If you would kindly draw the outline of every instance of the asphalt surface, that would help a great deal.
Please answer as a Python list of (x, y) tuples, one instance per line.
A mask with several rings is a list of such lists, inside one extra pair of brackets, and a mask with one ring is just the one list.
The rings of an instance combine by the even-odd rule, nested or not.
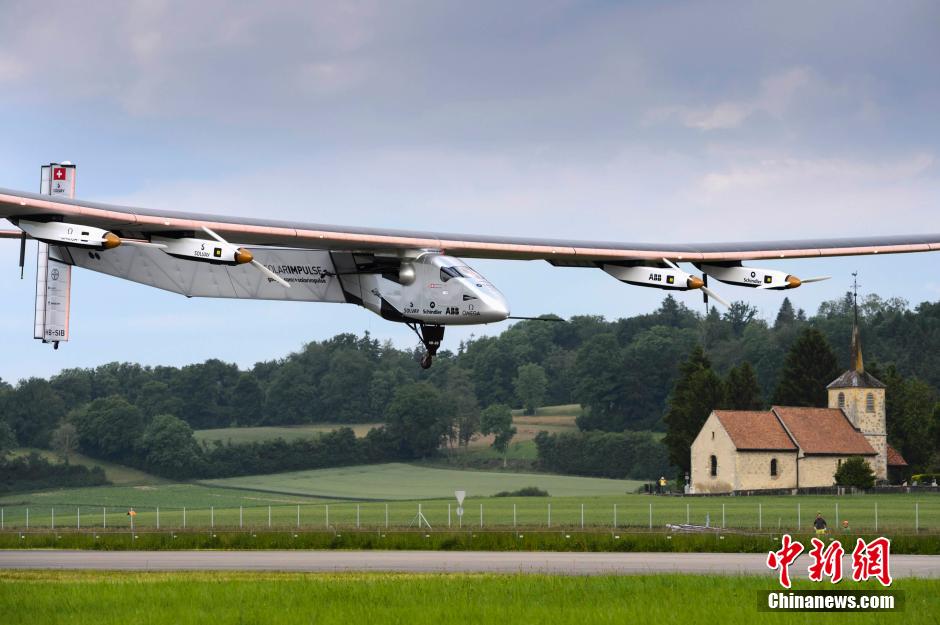
[[(598, 574), (636, 574), (665, 573), (775, 575), (765, 564), (765, 554), (682, 553), (501, 552), (385, 551), (134, 551), (0, 550), (0, 569), (62, 569), (182, 571), (186, 570), (328, 572), (348, 571), (409, 572), (548, 573), (581, 575)], [(894, 577), (940, 577), (940, 556), (890, 555), (890, 567)], [(802, 556), (790, 569), (792, 577), (805, 577), (808, 558)], [(851, 576), (851, 563), (847, 557), (842, 570)]]

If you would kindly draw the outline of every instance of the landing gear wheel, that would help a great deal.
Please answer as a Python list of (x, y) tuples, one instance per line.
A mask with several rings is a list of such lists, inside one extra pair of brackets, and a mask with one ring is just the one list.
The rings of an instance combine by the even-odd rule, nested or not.
[(407, 324), (418, 336), (426, 350), (425, 354), (421, 357), (420, 366), (424, 369), (428, 369), (432, 366), (433, 358), (436, 354), (442, 342), (444, 333), (444, 327), (439, 325), (431, 325), (412, 323)]

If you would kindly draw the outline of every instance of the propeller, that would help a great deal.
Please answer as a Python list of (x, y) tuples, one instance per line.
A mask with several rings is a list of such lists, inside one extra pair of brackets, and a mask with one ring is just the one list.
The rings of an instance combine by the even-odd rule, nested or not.
[[(804, 284), (822, 281), (830, 279), (832, 276), (821, 276), (801, 279), (791, 275), (786, 277), (787, 286), (785, 288), (789, 289), (796, 288)], [(757, 290), (764, 290), (774, 288), (781, 288), (771, 284), (764, 285), (757, 286)]]
[[(726, 301), (715, 292), (707, 287), (707, 275), (704, 275), (704, 279), (699, 280), (703, 285), (699, 287), (704, 294), (706, 306), (708, 302), (707, 298), (711, 298), (722, 304), (725, 308), (729, 308), (731, 306)], [(680, 267), (670, 260), (666, 258), (662, 258), (663, 262), (672, 269), (682, 272), (683, 271)]]
[[(290, 284), (252, 257), (250, 252), (242, 248), (238, 248), (236, 256), (243, 262), (246, 260), (270, 279), (278, 283), (286, 288), (290, 288)], [(231, 246), (233, 246), (216, 233), (207, 227), (203, 226), (202, 230), (211, 237), (221, 243)]]
[(148, 241), (133, 239), (121, 239), (123, 245), (127, 245), (145, 247), (151, 247), (159, 249), (166, 249), (168, 246), (164, 244), (155, 243)]

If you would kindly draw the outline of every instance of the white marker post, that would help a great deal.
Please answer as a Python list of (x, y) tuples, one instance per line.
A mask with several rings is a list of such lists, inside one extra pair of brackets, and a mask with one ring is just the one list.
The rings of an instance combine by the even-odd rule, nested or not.
[(458, 505), (456, 511), (458, 518), (458, 526), (462, 528), (462, 519), (464, 512), (463, 503), (465, 499), (466, 495), (466, 491), (462, 490), (458, 490), (454, 492)]

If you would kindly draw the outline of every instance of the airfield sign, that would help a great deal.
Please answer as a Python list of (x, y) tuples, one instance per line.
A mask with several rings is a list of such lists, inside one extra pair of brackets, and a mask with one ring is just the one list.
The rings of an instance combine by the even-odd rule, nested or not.
[(462, 505), (466, 495), (466, 491), (460, 490), (456, 490), (455, 495), (457, 500), (458, 506), (456, 510), (457, 517), (462, 517), (464, 512), (463, 505)]

